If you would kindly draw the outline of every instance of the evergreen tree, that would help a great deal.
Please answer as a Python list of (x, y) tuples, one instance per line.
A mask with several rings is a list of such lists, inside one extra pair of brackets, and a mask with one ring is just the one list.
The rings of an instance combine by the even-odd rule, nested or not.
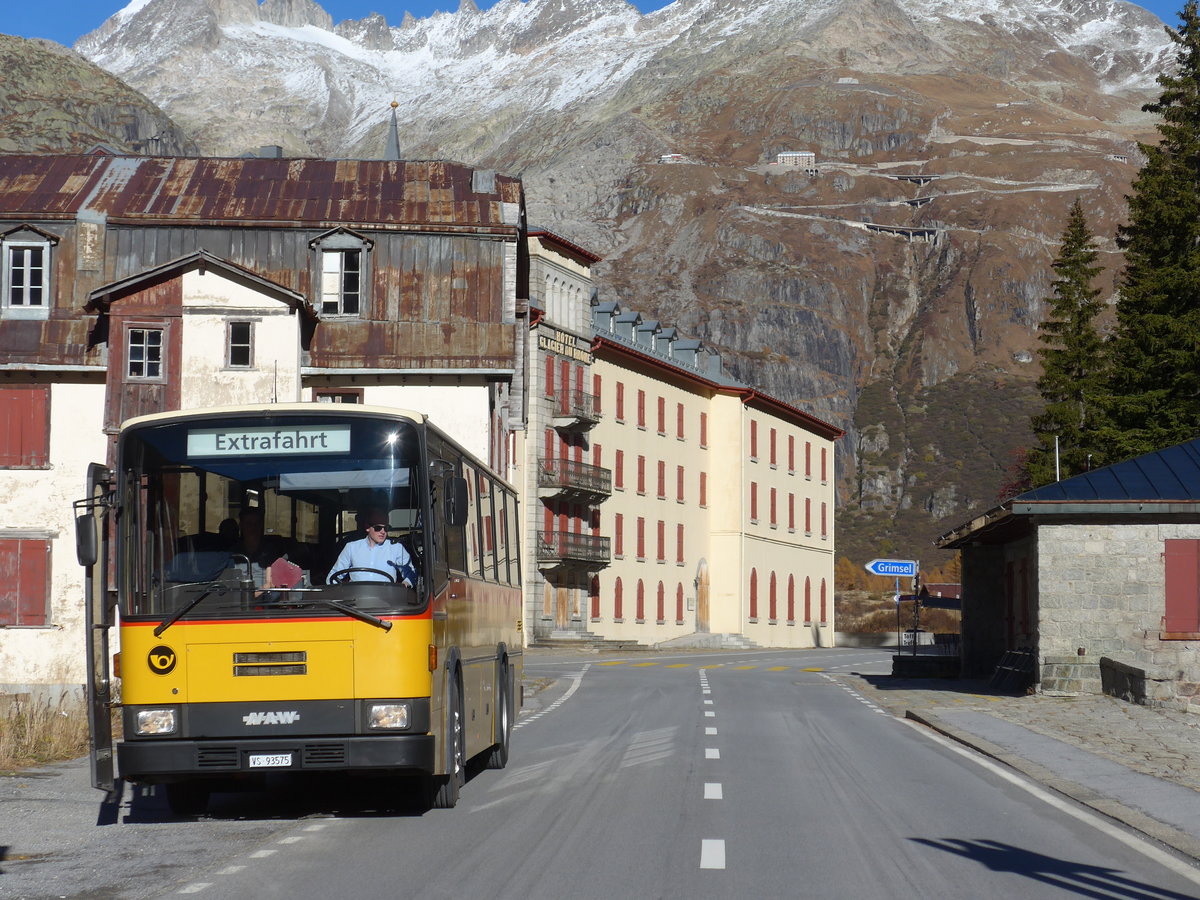
[(1110, 447), (1109, 463), (1184, 441), (1200, 435), (1200, 19), (1196, 0), (1187, 0), (1180, 14), (1180, 28), (1166, 30), (1178, 48), (1174, 71), (1159, 76), (1160, 98), (1142, 109), (1161, 115), (1159, 145), (1139, 145), (1147, 161), (1133, 183), (1129, 204), (1129, 223), (1120, 229), (1118, 240), (1125, 253), (1115, 331), (1108, 345), (1109, 374), (1105, 388), (1105, 437)]
[(1094, 322), (1103, 305), (1100, 289), (1091, 286), (1102, 268), (1094, 264), (1099, 256), (1079, 199), (1071, 205), (1058, 256), (1052, 264), (1056, 277), (1052, 283), (1053, 297), (1047, 299), (1050, 314), (1040, 325), (1042, 346), (1038, 352), (1044, 371), (1037, 384), (1046, 405), (1044, 411), (1031, 421), (1037, 442), (1025, 458), (1025, 468), (1033, 487), (1056, 481), (1056, 437), (1062, 478), (1082, 473), (1104, 456), (1097, 431), (1096, 401), (1103, 369), (1104, 346)]

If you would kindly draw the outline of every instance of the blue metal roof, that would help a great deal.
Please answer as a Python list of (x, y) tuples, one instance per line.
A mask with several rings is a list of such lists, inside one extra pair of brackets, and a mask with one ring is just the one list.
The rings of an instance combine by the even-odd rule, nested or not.
[(1107, 501), (1112, 502), (1139, 501), (1200, 501), (1200, 437), (1186, 442), (1028, 491), (1015, 498), (1013, 502)]

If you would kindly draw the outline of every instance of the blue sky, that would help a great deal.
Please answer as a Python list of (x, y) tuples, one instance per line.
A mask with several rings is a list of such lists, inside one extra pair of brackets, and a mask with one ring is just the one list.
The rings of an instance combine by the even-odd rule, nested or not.
[[(44, 0), (40, 4), (23, 0), (0, 0), (3, 10), (0, 14), (0, 32), (22, 36), (47, 38), (69, 46), (81, 36), (93, 30), (114, 13), (126, 6), (125, 0)], [(459, 0), (322, 0), (317, 1), (337, 22), (346, 19), (360, 19), (374, 11), (382, 13), (391, 24), (399, 24), (406, 9), (421, 18), (439, 10), (457, 10)], [(1155, 13), (1169, 24), (1175, 25), (1184, 0), (1148, 0), (1141, 5)], [(636, 0), (637, 8), (647, 11), (666, 5), (669, 0)], [(475, 0), (481, 8), (493, 5), (486, 0)]]

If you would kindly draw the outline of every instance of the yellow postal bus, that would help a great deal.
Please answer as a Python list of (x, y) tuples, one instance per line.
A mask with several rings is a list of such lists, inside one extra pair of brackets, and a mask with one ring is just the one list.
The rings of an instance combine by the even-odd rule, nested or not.
[[(350, 772), (403, 778), (427, 805), (454, 807), (468, 759), (485, 754), (489, 767), (505, 766), (513, 721), (521, 702), (522, 638), (518, 508), (513, 489), (419, 414), (374, 407), (313, 403), (178, 412), (136, 418), (122, 425), (114, 470), (90, 466), (87, 498), (77, 504), (78, 550), (87, 575), (93, 785), (112, 791), (115, 773), (110, 724), (112, 675), (119, 676), (122, 737), (114, 749), (118, 775), (126, 781), (164, 785), (172, 810), (186, 814), (204, 810), (211, 792), (272, 773)], [(119, 610), (120, 651), (110, 674), (107, 644), (114, 606)]]

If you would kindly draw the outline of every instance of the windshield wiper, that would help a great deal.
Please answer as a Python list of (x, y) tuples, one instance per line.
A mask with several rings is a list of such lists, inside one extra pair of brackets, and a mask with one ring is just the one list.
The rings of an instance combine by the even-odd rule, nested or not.
[(218, 596), (223, 596), (231, 590), (230, 585), (224, 582), (213, 581), (208, 583), (198, 582), (176, 585), (172, 589), (205, 585), (206, 589), (178, 610), (167, 620), (155, 627), (153, 634), (157, 638), (169, 628), (209, 596), (215, 593)]
[(393, 623), (382, 619), (365, 612), (332, 600), (319, 597), (313, 597), (300, 601), (278, 601), (271, 605), (278, 607), (293, 608), (301, 608), (307, 605), (317, 604), (343, 613), (351, 617), (383, 629), (390, 632)]

